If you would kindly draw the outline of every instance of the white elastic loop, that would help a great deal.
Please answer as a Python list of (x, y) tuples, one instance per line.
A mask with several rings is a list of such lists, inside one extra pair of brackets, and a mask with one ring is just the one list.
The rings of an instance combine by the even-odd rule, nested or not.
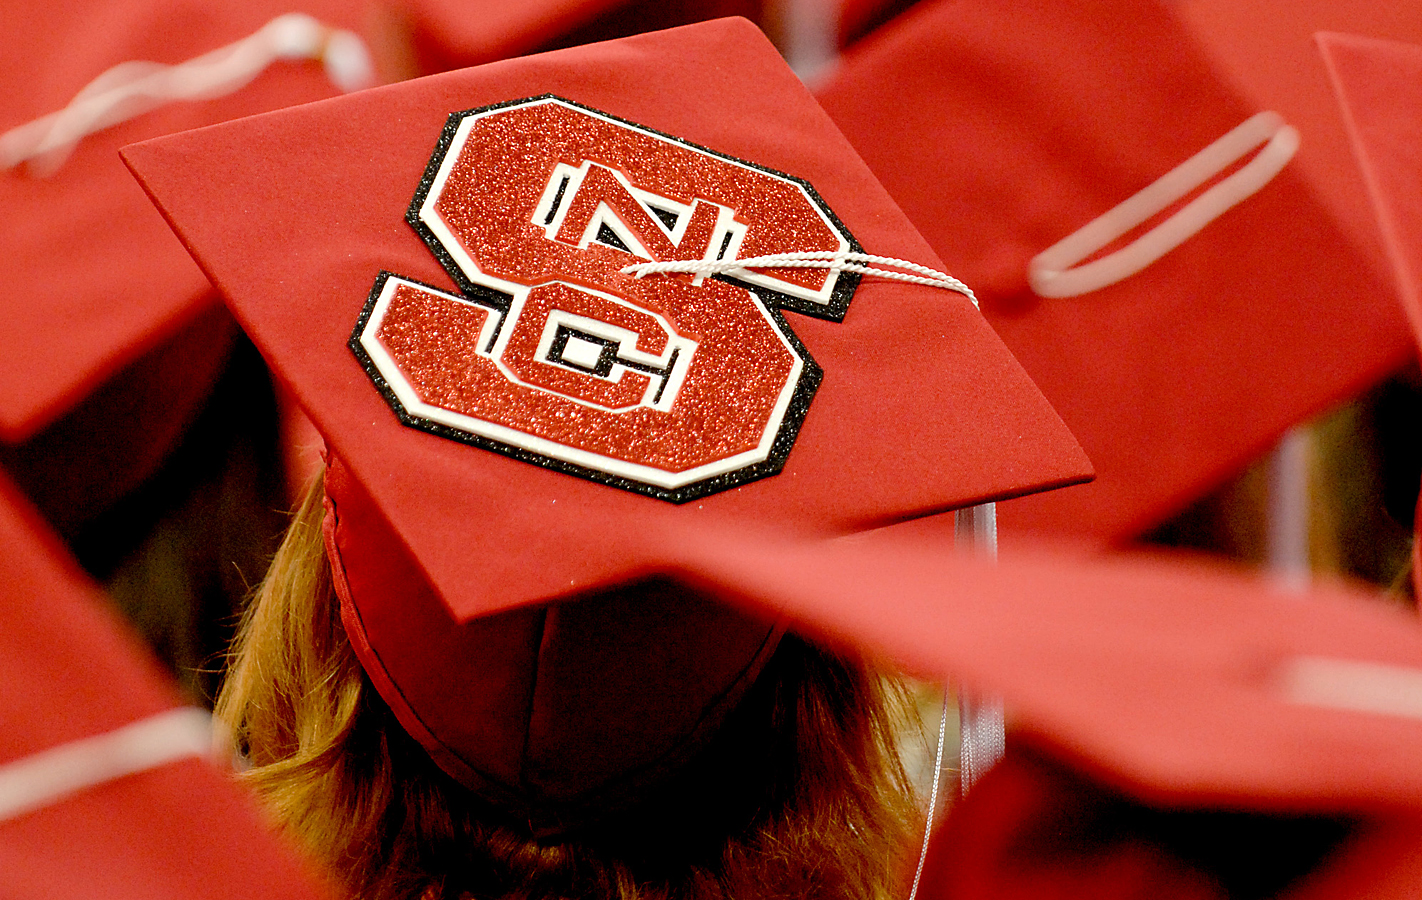
[(1310, 532), (1312, 501), (1313, 438), (1307, 426), (1296, 426), (1285, 433), (1271, 455), (1268, 482), (1268, 510), (1265, 555), (1269, 569), (1278, 583), (1293, 591), (1302, 592), (1307, 588), (1311, 575)]
[(933, 774), (921, 848), (908, 900), (916, 900), (930, 844), (939, 795), (951, 695), (945, 687), (943, 705), (938, 732)]
[(376, 82), (374, 63), (363, 40), (353, 32), (342, 29), (331, 32), (326, 41), (322, 59), (327, 78), (342, 92), (348, 93), (374, 86)]
[(1416, 720), (1422, 718), (1422, 669), (1369, 661), (1306, 656), (1292, 659), (1283, 666), (1279, 674), (1280, 687), (1289, 701), (1298, 704)]
[[(1031, 259), (1027, 278), (1033, 291), (1044, 298), (1070, 297), (1101, 289), (1141, 271), (1184, 242), (1230, 208), (1257, 192), (1280, 172), (1299, 148), (1299, 134), (1276, 113), (1265, 111), (1249, 119), (1141, 191)], [(1170, 206), (1263, 144), (1255, 158), (1199, 195), (1174, 214), (1120, 250), (1073, 269), (1075, 265)]]
[[(943, 272), (905, 260), (862, 253), (839, 251), (805, 251), (766, 255), (742, 259), (698, 260), (647, 262), (627, 266), (619, 271), (639, 278), (654, 274), (671, 273), (687, 273), (701, 276), (742, 273), (747, 269), (786, 268), (822, 268), (834, 271), (848, 271), (885, 279), (946, 289), (960, 293), (977, 305), (977, 300), (966, 284)], [(907, 271), (894, 271), (873, 267), (886, 265)]]
[(335, 31), (303, 13), (278, 16), (253, 35), (173, 67), (143, 60), (120, 63), (96, 77), (63, 109), (0, 134), (0, 168), (8, 169), (28, 161), (32, 172), (42, 175), (54, 173), (84, 137), (176, 100), (197, 100), (223, 96), (245, 86), (276, 60), (322, 59), (331, 82), (344, 92), (374, 85), (373, 66), (361, 40), (351, 32)]
[(204, 757), (213, 754), (211, 715), (205, 711), (189, 707), (180, 707), (139, 721), (107, 733), (67, 743), (0, 766), (0, 822), (53, 804), (83, 790), (129, 775), (155, 768), (189, 757)]

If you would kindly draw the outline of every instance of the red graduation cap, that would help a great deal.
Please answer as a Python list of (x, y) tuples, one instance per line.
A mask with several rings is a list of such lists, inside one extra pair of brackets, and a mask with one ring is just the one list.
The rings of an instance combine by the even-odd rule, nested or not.
[(1422, 204), (1417, 201), (1417, 184), (1422, 172), (1422, 153), (1418, 147), (1422, 134), (1422, 88), (1417, 77), (1422, 74), (1422, 47), (1412, 44), (1340, 34), (1320, 34), (1317, 41), (1329, 71), (1393, 271), (1397, 287), (1418, 339), (1422, 344)]
[(1109, 0), (1088, 5), (967, 2), (924, 3), (851, 51), (818, 97), (914, 223), (980, 295), (984, 313), (1077, 436), (1098, 469), (1094, 484), (1006, 504), (999, 510), (1004, 533), (1034, 530), (1101, 543), (1124, 540), (1161, 521), (1267, 448), (1281, 432), (1382, 377), (1410, 353), (1403, 322), (1385, 284), (1290, 154), (1294, 131), (1221, 78), (1212, 60), (1164, 4)]
[[(220, 4), (199, 8), (160, 0), (76, 0), (57, 4), (8, 4), (0, 13), (0, 28), (8, 37), (7, 64), (0, 76), (0, 149), (8, 168), (0, 172), (0, 209), (7, 224), (0, 241), (9, 279), (3, 301), (5, 324), (0, 333), (0, 436), (6, 464), (53, 521), (67, 529), (97, 512), (151, 473), (206, 397), (236, 333), (201, 273), (162, 225), (118, 158), (117, 147), (139, 139), (331, 95), (338, 92), (319, 61), (276, 61), (247, 85), (217, 99), (187, 78), (190, 99), (175, 101), (83, 137), (109, 117), (154, 106), (148, 99), (176, 85), (156, 84), (175, 71), (162, 69), (244, 41), (247, 56), (206, 60), (203, 77), (240, 70), (254, 57), (269, 60), (271, 47), (253, 41), (285, 4)], [(312, 11), (342, 25), (346, 3), (332, 2)], [(308, 18), (302, 22), (320, 38), (324, 30)], [(47, 138), (60, 149), (42, 153)]]
[[(617, 645), (609, 634), (581, 641), (593, 624), (537, 605), (620, 585), (647, 563), (646, 537), (679, 526), (722, 523), (811, 535), (849, 531), (1078, 481), (1090, 475), (1081, 451), (965, 295), (836, 269), (741, 266), (746, 259), (783, 253), (867, 254), (941, 266), (759, 31), (743, 20), (724, 20), (445, 74), (130, 147), (124, 156), (276, 371), (309, 412), (327, 442), (328, 545), (349, 632), (382, 695), (448, 771), (482, 789), (513, 765), (486, 736), (527, 724), (493, 711), (475, 723), (468, 704), (450, 706), (450, 681), (497, 706), (529, 689), (522, 661), (566, 642), (567, 708), (547, 701), (555, 763), (577, 759), (554, 740), (572, 712), (596, 719), (603, 707), (578, 696), (589, 654)], [(656, 638), (663, 608), (645, 596), (626, 612), (626, 630), (689, 653), (619, 652), (630, 690), (655, 683), (654, 669), (685, 692), (723, 696), (740, 672), (752, 673), (774, 629), (680, 612), (680, 638)], [(731, 271), (634, 276), (625, 266), (656, 260)], [(618, 723), (658, 721), (622, 704)], [(555, 800), (576, 793), (550, 775)]]
[(1021, 551), (1009, 565), (995, 566), (884, 532), (819, 542), (784, 542), (757, 534), (701, 531), (693, 542), (680, 533), (661, 534), (664, 571), (728, 601), (789, 616), (812, 635), (885, 655), (920, 677), (945, 679), (1004, 699), (1010, 724), (1009, 755), (953, 809), (933, 844), (922, 897), (1018, 897), (1273, 896), (1284, 886), (1313, 891), (1307, 897), (1409, 896), (1397, 890), (1422, 869), (1422, 780), (1414, 763), (1422, 746), (1422, 636), (1412, 615), (1346, 586), (1316, 586), (1308, 594), (1192, 561), (1119, 557), (1105, 562)]
[[(1422, 93), (1417, 80), (1422, 71), (1422, 47), (1398, 42), (1325, 33), (1317, 38), (1330, 72), (1392, 266), (1397, 287), (1418, 342), (1422, 345), (1422, 202), (1418, 202), (1418, 183), (1422, 173), (1422, 160), (1418, 140), (1422, 135)], [(1419, 550), (1414, 546), (1413, 582), (1422, 577), (1422, 571), (1417, 564)]]
[(120, 898), (189, 898), (196, 897), (313, 898), (330, 896), (304, 865), (260, 823), (254, 805), (220, 772), (202, 758), (213, 746), (204, 726), (206, 712), (175, 707), (175, 692), (66, 555), (8, 481), (0, 484), (0, 718), (6, 724), (0, 736), (0, 893), (9, 898), (96, 896)]
[(1300, 0), (1271, 7), (1265, 16), (1247, 5), (1220, 0), (1184, 0), (1171, 6), (1204, 53), (1226, 78), (1259, 107), (1276, 110), (1300, 132), (1302, 139), (1296, 163), (1326, 206), (1379, 268), (1385, 268), (1375, 226), (1342, 120), (1332, 99), (1329, 77), (1315, 49), (1314, 34), (1323, 30), (1422, 43), (1422, 9), (1411, 3), (1373, 3), (1366, 0)]

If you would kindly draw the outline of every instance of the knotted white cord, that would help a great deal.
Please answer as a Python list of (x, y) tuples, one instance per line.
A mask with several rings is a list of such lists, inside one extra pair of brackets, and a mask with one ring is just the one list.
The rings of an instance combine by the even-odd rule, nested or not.
[[(788, 268), (822, 268), (837, 272), (848, 271), (885, 279), (946, 289), (960, 293), (977, 305), (977, 299), (967, 285), (952, 276), (929, 267), (904, 260), (862, 253), (841, 251), (801, 251), (738, 259), (668, 261), (639, 263), (624, 267), (621, 272), (640, 278), (648, 275), (666, 273), (685, 273), (703, 276), (734, 273), (747, 269)], [(890, 266), (907, 271), (894, 271), (873, 266)]]
[(46, 176), (57, 170), (85, 137), (176, 100), (210, 99), (232, 93), (250, 82), (277, 60), (321, 60), (331, 82), (345, 93), (375, 84), (373, 64), (363, 41), (352, 32), (332, 28), (307, 15), (294, 13), (277, 17), (246, 38), (180, 64), (170, 66), (148, 61), (129, 61), (112, 66), (84, 87), (65, 108), (0, 134), (0, 168), (9, 169), (28, 161), (31, 173)]

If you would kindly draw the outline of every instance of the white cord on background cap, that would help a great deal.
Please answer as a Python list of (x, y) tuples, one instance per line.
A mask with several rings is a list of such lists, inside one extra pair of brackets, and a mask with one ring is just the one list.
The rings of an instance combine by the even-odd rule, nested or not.
[(142, 772), (190, 757), (210, 757), (214, 752), (211, 716), (206, 711), (191, 707), (179, 707), (138, 721), (106, 733), (70, 742), (0, 765), (0, 822), (46, 807), (82, 791), (122, 777)]
[[(976, 297), (967, 285), (948, 274), (910, 261), (862, 253), (841, 251), (802, 251), (767, 255), (742, 259), (692, 260), (638, 263), (624, 267), (619, 271), (639, 278), (654, 274), (671, 273), (687, 273), (701, 276), (736, 273), (748, 269), (787, 268), (818, 268), (859, 273), (873, 277), (946, 289), (962, 294), (977, 305)], [(906, 271), (893, 271), (875, 266), (890, 266)]]
[(1370, 660), (1355, 660), (1301, 655), (1283, 662), (1275, 676), (1277, 687), (1281, 689), (1288, 701), (1296, 704), (1422, 721), (1422, 668)]
[(375, 85), (374, 67), (363, 41), (353, 33), (328, 27), (308, 15), (293, 13), (279, 16), (248, 37), (188, 61), (172, 66), (146, 61), (122, 62), (108, 69), (83, 88), (65, 108), (0, 134), (0, 168), (8, 169), (27, 162), (32, 173), (45, 176), (56, 171), (85, 137), (176, 100), (199, 100), (222, 96), (241, 89), (275, 61), (320, 60), (331, 83), (346, 93)]
[[(1031, 259), (1027, 279), (1034, 293), (1047, 298), (1071, 297), (1108, 287), (1146, 268), (1270, 182), (1295, 155), (1300, 142), (1299, 133), (1274, 112), (1262, 112), (1250, 118), (1147, 187)], [(1258, 154), (1234, 173), (1216, 183), (1158, 225), (1119, 250), (1085, 264), (1081, 262), (1195, 190), (1260, 146)]]

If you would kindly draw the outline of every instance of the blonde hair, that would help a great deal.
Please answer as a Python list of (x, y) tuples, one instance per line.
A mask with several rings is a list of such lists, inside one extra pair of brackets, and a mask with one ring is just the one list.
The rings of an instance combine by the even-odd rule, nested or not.
[(251, 764), (241, 777), (253, 786), (281, 826), (340, 875), (358, 899), (611, 897), (617, 900), (685, 900), (782, 897), (886, 900), (897, 892), (916, 816), (910, 790), (895, 748), (895, 732), (907, 707), (904, 691), (857, 660), (831, 654), (789, 634), (724, 729), (684, 772), (639, 805), (589, 829), (553, 839), (532, 839), (442, 772), (402, 728), (367, 680), (344, 633), (322, 543), (322, 489), (319, 481), (308, 494), (244, 618), (216, 711)]

